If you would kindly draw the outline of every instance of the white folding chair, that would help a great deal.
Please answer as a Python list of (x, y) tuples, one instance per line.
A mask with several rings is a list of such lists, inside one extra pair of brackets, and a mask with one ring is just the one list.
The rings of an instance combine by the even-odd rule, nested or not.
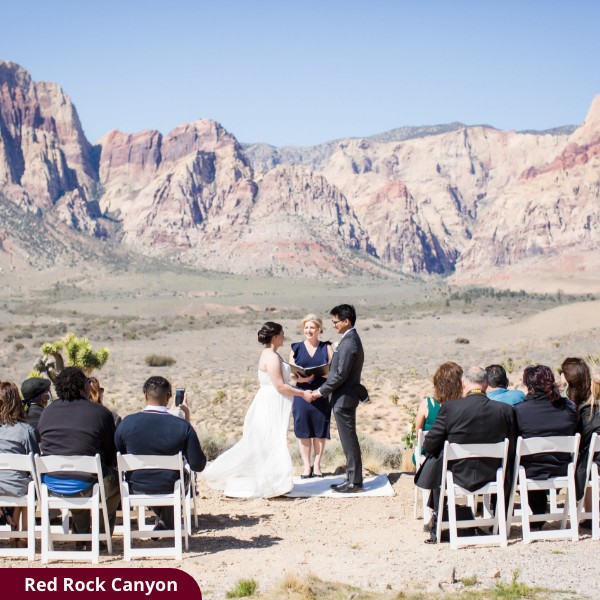
[[(41, 538), (42, 562), (47, 563), (50, 559), (89, 560), (94, 564), (99, 564), (99, 548), (101, 540), (106, 542), (108, 553), (112, 555), (112, 545), (101, 463), (99, 454), (92, 456), (60, 456), (56, 455), (40, 456), (36, 454), (34, 458), (39, 487), (41, 494), (41, 510), (42, 532)], [(67, 473), (76, 472), (89, 474), (97, 476), (98, 482), (93, 484), (91, 497), (74, 496), (52, 496), (42, 478), (46, 474), (55, 472)], [(65, 532), (60, 528), (50, 527), (50, 509), (69, 510), (89, 510), (91, 514), (91, 533), (83, 533)], [(54, 543), (59, 541), (91, 541), (91, 550), (85, 551), (72, 551), (58, 550), (54, 549)], [(102, 509), (105, 533), (100, 533), (100, 509)]]
[[(188, 529), (188, 502), (184, 484), (183, 461), (181, 452), (177, 455), (169, 456), (149, 455), (117, 454), (117, 460), (121, 490), (123, 518), (124, 546), (124, 560), (129, 561), (134, 557), (163, 556), (171, 556), (178, 560), (182, 560), (182, 534), (185, 540), (185, 550), (189, 550)], [(173, 492), (166, 494), (135, 494), (130, 492), (126, 474), (136, 470), (171, 470), (179, 472), (179, 479), (175, 482)], [(138, 530), (132, 531), (131, 525), (131, 509), (151, 506), (172, 506), (174, 511), (174, 529), (154, 531), (139, 525), (146, 520), (138, 518)], [(162, 537), (174, 537), (174, 547), (144, 548), (132, 548), (132, 539), (164, 538)]]
[[(443, 529), (449, 529), (450, 545), (451, 549), (457, 549), (459, 545), (488, 544), (498, 543), (502, 546), (507, 546), (506, 520), (504, 490), (504, 482), (509, 443), (506, 439), (501, 442), (490, 444), (461, 444), (445, 442), (442, 473), (442, 479), (437, 527), (437, 539), (440, 544)], [(496, 479), (473, 491), (469, 491), (454, 483), (453, 473), (448, 467), (449, 462), (457, 460), (491, 458), (500, 459), (501, 465), (496, 472)], [(477, 496), (483, 496), (484, 513), (482, 517), (457, 521), (456, 516), (456, 498), (466, 498), (469, 506), (473, 507)], [(493, 534), (486, 536), (468, 536), (458, 537), (457, 528), (476, 527), (480, 526), (493, 526)], [(445, 496), (448, 500), (448, 522), (442, 519)], [(491, 495), (497, 495), (495, 510), (492, 515), (491, 502)]]
[[(516, 513), (515, 508), (515, 493), (518, 488), (521, 505), (520, 513), (522, 526), (523, 543), (527, 543), (540, 539), (552, 539), (569, 538), (573, 541), (578, 541), (578, 510), (576, 498), (575, 476), (580, 438), (580, 433), (573, 436), (558, 436), (525, 438), (519, 437), (517, 441), (515, 460), (513, 484), (509, 505), (507, 526), (509, 532)], [(540, 480), (527, 478), (525, 467), (521, 465), (521, 459), (526, 456), (531, 456), (545, 453), (563, 453), (571, 455), (571, 461), (567, 467), (567, 475)], [(528, 491), (557, 491), (567, 489), (566, 497), (562, 511), (559, 507), (553, 512), (533, 515), (528, 503)], [(552, 521), (561, 520), (561, 527), (557, 530), (531, 531), (530, 523)], [(571, 526), (567, 527), (567, 517)]]
[[(594, 460), (595, 455), (600, 451), (600, 437), (597, 433), (593, 433), (590, 444), (587, 460), (585, 484), (583, 496), (579, 504), (579, 517), (580, 521), (584, 519), (592, 519), (592, 540), (600, 540), (600, 475), (598, 465)], [(592, 512), (585, 511), (584, 504), (587, 488), (591, 488), (592, 504)]]
[[(427, 506), (430, 494), (430, 490), (422, 489), (415, 485), (414, 488), (414, 518), (417, 519), (420, 511), (423, 516), (423, 519), (428, 522), (431, 517), (433, 511)], [(428, 433), (420, 428), (417, 433), (417, 441), (414, 450), (415, 465), (417, 471), (425, 460), (426, 456), (422, 453), (424, 439), (427, 434)]]
[(27, 548), (0, 548), (0, 556), (25, 557), (31, 561), (35, 560), (35, 526), (36, 498), (39, 498), (33, 458), (33, 453), (25, 454), (3, 453), (0, 457), (0, 471), (21, 471), (29, 474), (31, 478), (26, 495), (21, 497), (7, 496), (0, 495), (0, 507), (19, 507), (27, 509), (27, 531), (11, 531), (10, 526), (0, 527), (0, 539), (13, 540), (27, 539)]

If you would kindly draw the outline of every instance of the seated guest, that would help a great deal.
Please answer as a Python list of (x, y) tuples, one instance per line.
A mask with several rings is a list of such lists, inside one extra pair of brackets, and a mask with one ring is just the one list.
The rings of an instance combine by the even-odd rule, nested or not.
[(51, 399), (51, 380), (39, 377), (33, 377), (25, 380), (21, 385), (21, 391), (26, 413), (27, 423), (32, 426), (36, 433), (37, 438), (39, 443), (39, 434), (37, 428), (40, 417), (49, 400)]
[[(482, 367), (471, 367), (462, 375), (463, 398), (442, 404), (436, 420), (425, 439), (424, 446), (427, 457), (415, 478), (415, 485), (425, 489), (431, 489), (432, 507), (438, 513), (443, 457), (444, 442), (465, 444), (502, 442), (506, 437), (514, 445), (516, 427), (513, 408), (505, 404), (492, 401), (485, 395), (487, 384), (487, 375)], [(497, 459), (469, 459), (453, 461), (449, 466), (454, 476), (455, 483), (468, 490), (473, 491), (494, 480), (499, 463)], [(510, 469), (507, 469), (507, 488), (505, 493), (509, 494)]]
[[(564, 360), (559, 371), (566, 389), (566, 396), (574, 403), (578, 410), (578, 421), (577, 430), (581, 435), (576, 482), (578, 501), (583, 496), (590, 443), (593, 432), (600, 433), (600, 416), (596, 411), (592, 391), (592, 380), (589, 367), (582, 358), (569, 357)], [(585, 501), (591, 511), (591, 498), (588, 494)]]
[[(13, 383), (7, 382), (0, 382), (0, 453), (21, 454), (38, 453), (39, 449), (34, 429), (27, 423), (23, 404), (20, 399), (18, 387)], [(0, 475), (0, 495), (22, 497), (26, 495), (28, 486), (31, 479), (28, 473), (20, 471), (1, 470)], [(17, 525), (21, 517), (22, 530), (27, 530), (27, 508), (15, 507), (12, 514), (12, 521)], [(10, 540), (13, 546), (18, 546), (18, 540)]]
[[(454, 362), (449, 361), (441, 365), (436, 371), (433, 377), (433, 387), (434, 397), (427, 397), (423, 399), (418, 409), (415, 422), (415, 430), (429, 431), (436, 419), (440, 408), (443, 403), (448, 400), (454, 400), (462, 397), (462, 377), (463, 371), (461, 367)], [(413, 455), (413, 465), (415, 460)]]
[[(111, 532), (114, 526), (116, 512), (120, 499), (114, 440), (115, 427), (113, 417), (108, 409), (89, 400), (89, 380), (79, 367), (67, 367), (57, 375), (55, 386), (59, 398), (45, 408), (39, 421), (40, 447), (43, 455), (88, 456), (100, 455), (101, 460), (109, 521)], [(69, 496), (78, 495), (86, 497), (91, 496), (93, 485), (96, 481), (93, 475), (81, 473), (75, 479), (72, 473), (59, 473), (46, 474), (44, 480), (51, 494)], [(72, 514), (75, 533), (88, 533), (90, 525), (90, 510), (72, 510)]]
[[(523, 374), (523, 382), (528, 391), (525, 401), (514, 406), (517, 423), (518, 435), (524, 438), (559, 436), (573, 436), (577, 431), (577, 411), (573, 401), (561, 396), (552, 371), (547, 365), (527, 366)], [(541, 480), (551, 477), (566, 475), (570, 456), (563, 453), (545, 453), (524, 457), (521, 461), (528, 478)], [(546, 513), (547, 491), (528, 491), (529, 505), (534, 514)], [(544, 524), (540, 522), (531, 525), (539, 528)]]
[[(89, 377), (88, 381), (90, 389), (90, 395), (89, 397), (90, 401), (104, 406), (104, 388), (100, 386), (99, 380), (95, 377)], [(116, 412), (110, 411), (113, 417), (115, 425), (115, 429), (118, 426), (122, 419)]]
[[(178, 418), (170, 414), (167, 406), (172, 394), (171, 384), (163, 377), (155, 376), (148, 379), (143, 386), (143, 391), (147, 404), (143, 411), (125, 417), (115, 433), (116, 449), (122, 454), (155, 455), (174, 455), (181, 452), (192, 470), (196, 472), (202, 471), (207, 463), (195, 430), (185, 419)], [(131, 493), (153, 494), (172, 493), (175, 482), (180, 476), (176, 471), (147, 470), (132, 472), (128, 478)], [(173, 529), (174, 523), (173, 506), (152, 508), (157, 517), (155, 529)]]
[(524, 401), (525, 395), (521, 390), (512, 389), (512, 390), (507, 389), (509, 384), (508, 378), (504, 367), (495, 364), (486, 367), (486, 371), (488, 379), (488, 387), (486, 393), (490, 399), (508, 404), (513, 406)]

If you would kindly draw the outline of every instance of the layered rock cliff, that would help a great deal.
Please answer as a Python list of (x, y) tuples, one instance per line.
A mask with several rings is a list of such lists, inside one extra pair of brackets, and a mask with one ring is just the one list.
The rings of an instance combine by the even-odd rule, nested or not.
[[(165, 256), (193, 266), (239, 273), (305, 274), (393, 271), (409, 273), (462, 273), (512, 265), (532, 257), (550, 258), (560, 252), (591, 252), (600, 246), (600, 96), (595, 99), (584, 123), (574, 131), (564, 128), (542, 132), (500, 131), (488, 126), (466, 126), (460, 123), (424, 128), (403, 128), (362, 139), (342, 139), (310, 148), (275, 148), (262, 144), (242, 145), (218, 123), (205, 119), (179, 126), (167, 134), (149, 130), (130, 134), (112, 130), (93, 147), (86, 139), (73, 104), (55, 83), (34, 83), (26, 71), (14, 63), (0, 62), (0, 193), (17, 207), (96, 238), (111, 239), (146, 255)], [(1, 251), (11, 245), (10, 230), (0, 223)]]

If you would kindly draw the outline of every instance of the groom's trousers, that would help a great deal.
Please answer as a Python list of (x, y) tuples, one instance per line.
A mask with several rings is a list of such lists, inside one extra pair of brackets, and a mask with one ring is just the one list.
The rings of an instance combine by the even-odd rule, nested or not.
[(342, 447), (344, 451), (346, 459), (346, 467), (347, 477), (350, 482), (356, 485), (362, 485), (363, 481), (362, 472), (362, 463), (361, 452), (356, 430), (356, 408), (342, 408), (334, 407), (333, 411)]

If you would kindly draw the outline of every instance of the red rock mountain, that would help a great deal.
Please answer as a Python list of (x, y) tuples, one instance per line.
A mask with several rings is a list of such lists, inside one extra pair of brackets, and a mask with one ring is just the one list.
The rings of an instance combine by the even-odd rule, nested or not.
[[(93, 147), (85, 138), (74, 105), (56, 84), (32, 82), (28, 72), (13, 63), (0, 62), (0, 193), (13, 207), (43, 215), (44, 220), (99, 237), (109, 238), (145, 255), (167, 256), (193, 266), (231, 272), (309, 275), (366, 271), (469, 273), (515, 264), (535, 256), (550, 259), (559, 252), (590, 252), (600, 247), (600, 96), (595, 99), (583, 125), (573, 132), (520, 133), (459, 124), (426, 128), (406, 128), (363, 139), (345, 139), (309, 148), (274, 148), (264, 145), (241, 146), (232, 134), (215, 122), (205, 119), (179, 126), (165, 136), (156, 130), (127, 134), (112, 130)], [(11, 229), (0, 220), (0, 254), (11, 246)]]

